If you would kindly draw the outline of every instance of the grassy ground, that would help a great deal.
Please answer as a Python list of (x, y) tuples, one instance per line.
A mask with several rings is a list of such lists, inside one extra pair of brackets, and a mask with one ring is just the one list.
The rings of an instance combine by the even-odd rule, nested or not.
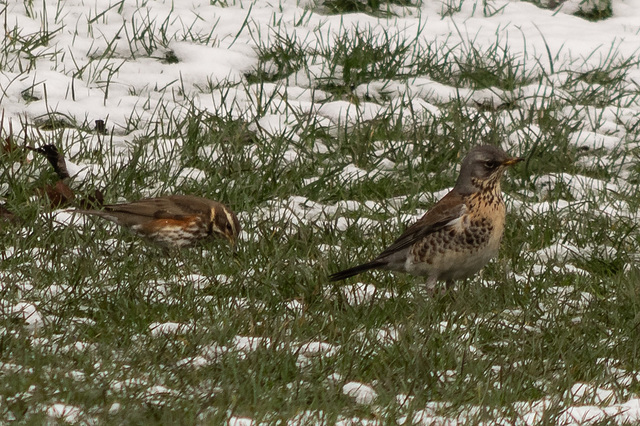
[[(356, 107), (374, 99), (386, 108), (373, 121), (359, 117), (347, 126), (330, 126), (313, 114), (301, 114), (287, 133), (271, 135), (233, 114), (214, 115), (192, 107), (186, 115), (139, 128), (123, 146), (108, 134), (97, 150), (88, 123), (47, 120), (42, 125), (25, 119), (23, 128), (4, 129), (3, 137), (35, 145), (54, 143), (80, 163), (103, 163), (106, 201), (133, 200), (150, 192), (199, 194), (218, 199), (240, 212), (245, 235), (234, 253), (223, 242), (168, 255), (105, 222), (91, 220), (75, 226), (58, 225), (46, 202), (33, 196), (34, 188), (55, 179), (44, 158), (26, 162), (21, 150), (3, 151), (0, 175), (7, 206), (25, 221), (23, 226), (0, 221), (0, 297), (0, 419), (35, 424), (44, 421), (52, 404), (61, 403), (80, 410), (67, 420), (113, 423), (220, 423), (234, 416), (263, 421), (333, 422), (353, 418), (389, 423), (416, 420), (429, 413), (472, 423), (495, 420), (514, 421), (531, 410), (526, 403), (547, 404), (540, 422), (555, 425), (567, 405), (596, 402), (592, 394), (579, 399), (567, 393), (578, 382), (612, 391), (607, 404), (625, 401), (638, 392), (640, 307), (637, 264), (638, 154), (638, 91), (627, 84), (626, 71), (638, 67), (638, 58), (612, 54), (595, 69), (575, 71), (579, 64), (558, 64), (553, 76), (526, 67), (499, 44), (488, 50), (424, 47), (415, 40), (395, 40), (363, 31), (344, 33), (333, 50), (310, 49), (285, 35), (259, 45), (260, 63), (240, 88), (252, 93), (303, 69), (311, 59), (328, 64), (329, 78), (317, 84), (333, 100), (348, 100)], [(511, 143), (512, 154), (525, 155), (528, 161), (511, 170), (503, 185), (510, 209), (501, 255), (476, 278), (441, 297), (427, 299), (419, 290), (421, 279), (387, 273), (369, 273), (345, 283), (328, 283), (327, 274), (373, 257), (400, 233), (411, 215), (419, 215), (436, 201), (431, 193), (453, 186), (461, 156), (473, 145)], [(393, 102), (377, 82), (406, 81), (426, 74), (439, 83), (474, 89), (492, 88), (498, 102), (475, 102), (467, 98), (436, 101), (440, 114), (420, 113), (408, 99)], [(575, 138), (595, 129), (620, 141), (614, 148), (586, 149)], [(342, 389), (349, 382), (365, 383), (377, 392), (373, 403), (358, 403)], [(44, 321), (30, 328), (15, 307), (22, 301), (34, 305)], [(190, 167), (205, 173), (203, 181), (176, 178)], [(350, 163), (369, 174), (361, 179), (343, 174)], [(12, 67), (11, 48), (0, 60), (5, 70)], [(517, 91), (526, 85), (541, 88), (531, 96)], [(43, 33), (22, 50), (45, 43)]]

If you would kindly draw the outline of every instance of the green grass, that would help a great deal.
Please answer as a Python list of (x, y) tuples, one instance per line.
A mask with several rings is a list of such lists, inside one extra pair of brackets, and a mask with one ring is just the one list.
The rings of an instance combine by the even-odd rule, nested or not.
[[(612, 8), (610, 0), (582, 0), (579, 4), (578, 10), (572, 15), (591, 21), (596, 22), (610, 18), (613, 14)], [(564, 1), (550, 0), (527, 0), (539, 7), (546, 9), (557, 9), (562, 10)]]
[[(278, 27), (270, 39), (253, 32), (258, 64), (241, 85), (213, 85), (201, 90), (224, 96), (257, 93), (245, 106), (262, 119), (280, 108), (295, 118), (288, 131), (276, 135), (231, 110), (205, 111), (183, 92), (183, 115), (159, 106), (129, 120), (96, 143), (91, 118), (79, 120), (54, 111), (36, 120), (28, 117), (0, 136), (17, 148), (0, 151), (0, 185), (6, 206), (24, 220), (25, 226), (0, 221), (0, 420), (32, 424), (46, 422), (46, 408), (58, 402), (81, 408), (81, 420), (112, 424), (163, 423), (218, 424), (238, 415), (269, 423), (299, 418), (330, 424), (350, 417), (387, 424), (414, 418), (435, 402), (434, 414), (473, 423), (520, 419), (519, 405), (549, 399), (541, 423), (554, 425), (572, 401), (565, 393), (578, 382), (611, 389), (621, 403), (638, 393), (640, 298), (637, 246), (638, 127), (636, 118), (622, 120), (624, 108), (637, 107), (637, 93), (626, 84), (626, 73), (639, 62), (612, 50), (599, 66), (585, 70), (584, 64), (551, 64), (566, 78), (556, 80), (518, 57), (502, 39), (483, 47), (468, 39), (463, 45), (422, 44), (419, 37), (404, 39), (400, 33), (379, 35), (363, 28), (338, 31), (330, 43), (301, 38)], [(472, 146), (513, 141), (513, 152), (528, 158), (508, 173), (502, 185), (511, 202), (501, 254), (475, 278), (436, 298), (424, 297), (421, 278), (383, 272), (366, 274), (344, 283), (328, 283), (327, 274), (372, 258), (404, 230), (408, 215), (419, 215), (433, 204), (426, 195), (454, 185), (460, 160)], [(78, 193), (101, 187), (108, 203), (167, 193), (186, 193), (216, 198), (240, 213), (244, 234), (235, 252), (221, 241), (177, 253), (160, 250), (103, 220), (90, 218), (72, 227), (58, 224), (46, 201), (33, 196), (36, 189), (56, 179), (44, 158), (26, 158), (20, 145), (54, 143), (78, 163), (100, 164), (98, 176), (81, 184)], [(355, 110), (373, 101), (356, 88), (376, 83), (425, 77), (456, 88), (490, 89), (500, 97), (526, 85), (552, 85), (555, 91), (493, 108), (462, 96), (445, 102), (425, 93), (421, 100), (438, 106), (438, 115), (419, 111), (409, 98), (390, 92), (377, 101), (385, 108), (374, 118), (330, 125), (287, 97), (285, 80), (311, 63), (323, 64), (328, 77), (310, 83), (327, 97), (320, 102), (349, 101)], [(211, 42), (214, 38), (186, 29), (181, 35), (167, 34), (171, 21), (140, 11), (122, 34), (131, 48), (122, 59), (109, 47), (72, 73), (84, 84), (102, 80), (106, 100), (116, 64), (146, 56), (173, 66), (181, 55), (172, 50), (156, 55), (173, 40)], [(0, 56), (0, 69), (25, 75), (35, 67), (34, 51), (49, 61), (62, 54), (50, 44), (61, 30), (44, 26), (39, 33), (27, 34), (9, 27), (8, 47)], [(614, 150), (583, 150), (570, 142), (573, 133), (613, 123), (624, 137)], [(357, 404), (341, 388), (350, 381), (364, 382), (378, 393), (373, 405)], [(30, 302), (44, 318), (44, 325), (32, 331), (13, 310), (19, 302)], [(564, 173), (617, 185), (614, 189), (581, 187), (557, 177)], [(374, 285), (376, 292), (360, 303), (348, 303), (356, 281)], [(333, 352), (303, 356), (304, 343), (327, 342)], [(171, 322), (185, 324), (176, 334), (154, 333), (153, 324)], [(238, 335), (263, 339), (251, 351), (236, 348)], [(368, 175), (351, 181), (341, 174), (351, 164)], [(25, 105), (40, 100), (35, 86), (22, 93)], [(544, 257), (542, 251), (557, 245), (576, 248)], [(600, 206), (626, 204), (627, 211), (600, 212)], [(204, 180), (182, 177), (192, 168), (202, 171)], [(383, 330), (397, 333), (391, 341), (377, 337)], [(619, 120), (609, 119), (604, 110), (619, 112)], [(549, 209), (539, 213), (533, 208), (547, 201)], [(325, 7), (353, 7), (334, 1)], [(368, 1), (365, 12), (380, 5)]]

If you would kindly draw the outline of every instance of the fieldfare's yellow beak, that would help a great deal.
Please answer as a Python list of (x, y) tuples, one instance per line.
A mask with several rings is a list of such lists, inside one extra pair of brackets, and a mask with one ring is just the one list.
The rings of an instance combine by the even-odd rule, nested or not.
[(518, 157), (515, 157), (508, 159), (501, 164), (505, 166), (510, 166), (516, 164), (525, 160), (526, 159)]

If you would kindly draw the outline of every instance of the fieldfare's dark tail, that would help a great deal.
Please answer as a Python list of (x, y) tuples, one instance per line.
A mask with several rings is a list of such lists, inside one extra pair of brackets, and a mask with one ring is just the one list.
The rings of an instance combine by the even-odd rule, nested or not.
[(372, 261), (367, 263), (350, 268), (333, 274), (328, 277), (330, 281), (339, 281), (356, 275), (363, 272), (381, 267), (385, 263), (380, 261)]

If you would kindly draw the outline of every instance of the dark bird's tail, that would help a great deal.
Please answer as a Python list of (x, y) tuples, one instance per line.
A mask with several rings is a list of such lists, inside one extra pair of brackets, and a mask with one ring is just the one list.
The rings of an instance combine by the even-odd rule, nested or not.
[(347, 269), (333, 274), (328, 277), (330, 281), (339, 281), (356, 275), (363, 272), (383, 266), (386, 262), (376, 261), (375, 260), (370, 262)]
[(32, 151), (37, 152), (45, 156), (54, 169), (59, 178), (62, 180), (70, 178), (70, 175), (67, 168), (65, 159), (62, 153), (58, 150), (56, 146), (52, 144), (48, 144), (37, 148), (26, 146), (26, 148)]

